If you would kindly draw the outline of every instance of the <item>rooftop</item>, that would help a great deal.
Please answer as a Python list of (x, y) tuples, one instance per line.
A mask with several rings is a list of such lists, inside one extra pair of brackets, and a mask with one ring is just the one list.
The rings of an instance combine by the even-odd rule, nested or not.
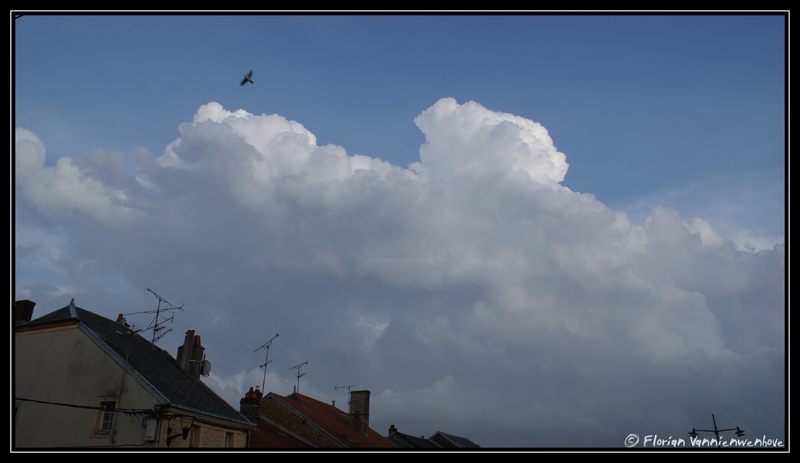
[(121, 358), (123, 367), (128, 369), (142, 384), (166, 404), (238, 424), (252, 426), (251, 422), (199, 380), (193, 380), (184, 373), (170, 354), (136, 333), (129, 334), (129, 329), (124, 325), (75, 306), (73, 300), (70, 305), (22, 325), (17, 325), (16, 330), (27, 330), (48, 325), (73, 322), (78, 324), (103, 347), (111, 350)]
[(275, 400), (302, 416), (344, 447), (349, 448), (398, 448), (393, 443), (377, 432), (370, 428), (366, 434), (360, 432), (351, 425), (348, 413), (339, 409), (334, 406), (300, 394), (294, 393), (288, 396), (281, 396), (270, 392), (265, 398)]

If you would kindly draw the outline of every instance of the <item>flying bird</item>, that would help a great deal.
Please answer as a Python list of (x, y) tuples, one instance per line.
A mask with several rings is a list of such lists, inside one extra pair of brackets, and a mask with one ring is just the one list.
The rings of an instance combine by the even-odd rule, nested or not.
[(240, 86), (243, 86), (248, 82), (252, 84), (254, 84), (254, 83), (251, 78), (253, 74), (253, 73), (252, 69), (244, 78), (241, 83)]

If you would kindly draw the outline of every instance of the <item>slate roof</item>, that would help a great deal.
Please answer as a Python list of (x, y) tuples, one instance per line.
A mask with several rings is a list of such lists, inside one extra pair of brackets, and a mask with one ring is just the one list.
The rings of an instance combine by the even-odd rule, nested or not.
[(479, 448), (481, 447), (467, 438), (441, 432), (438, 431), (428, 439), (444, 447), (467, 448)]
[(126, 326), (75, 306), (73, 301), (70, 305), (17, 327), (17, 329), (27, 329), (33, 327), (72, 321), (82, 324), (102, 347), (109, 348), (123, 359), (127, 359), (128, 364), (139, 381), (165, 405), (169, 405), (250, 427), (252, 423), (220, 397), (201, 381), (191, 379), (183, 372), (169, 353), (137, 334), (128, 335)]
[(370, 428), (366, 436), (350, 425), (348, 413), (339, 409), (334, 406), (303, 395), (294, 393), (286, 397), (270, 392), (265, 398), (274, 400), (298, 414), (302, 415), (305, 419), (326, 433), (344, 448), (362, 448), (367, 449), (386, 448), (397, 449), (396, 445), (377, 432)]
[(433, 442), (422, 437), (418, 437), (399, 432), (392, 432), (387, 438), (396, 444), (399, 448), (424, 448), (439, 449), (442, 447)]

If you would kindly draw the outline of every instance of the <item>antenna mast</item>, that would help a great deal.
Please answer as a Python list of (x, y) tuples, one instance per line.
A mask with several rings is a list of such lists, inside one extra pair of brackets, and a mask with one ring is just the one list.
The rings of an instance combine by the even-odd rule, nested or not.
[(266, 354), (265, 363), (259, 366), (264, 368), (264, 377), (262, 383), (262, 392), (264, 391), (265, 385), (265, 381), (267, 369), (267, 365), (271, 362), (268, 358), (269, 350), (270, 346), (274, 339), (278, 337), (279, 335), (277, 332), (276, 335), (263, 345), (254, 351), (254, 353), (262, 349), (266, 349)]
[(297, 380), (296, 393), (299, 394), (299, 387), (300, 377), (304, 376), (306, 374), (304, 373), (300, 374), (300, 368), (308, 364), (308, 361), (305, 362), (290, 368), (291, 369), (297, 369)]
[[(159, 332), (165, 328), (163, 325), (167, 322), (174, 322), (174, 314), (168, 318), (160, 319), (163, 317), (162, 312), (166, 312), (175, 310), (179, 310), (183, 311), (183, 304), (178, 307), (175, 306), (149, 288), (146, 289), (148, 291), (154, 294), (159, 301), (156, 311), (144, 311), (125, 314), (125, 315), (129, 315), (145, 313), (149, 314), (156, 313), (155, 317), (149, 326), (145, 329), (140, 331), (153, 330), (153, 334), (152, 343), (156, 343), (161, 338), (172, 330), (171, 328), (159, 334)], [(160, 304), (163, 302), (170, 307), (162, 309)]]
[(335, 386), (335, 388), (333, 389), (337, 390), (341, 388), (347, 388), (348, 390), (348, 413), (350, 413), (350, 391), (352, 387), (355, 387), (355, 385), (350, 385), (346, 386)]

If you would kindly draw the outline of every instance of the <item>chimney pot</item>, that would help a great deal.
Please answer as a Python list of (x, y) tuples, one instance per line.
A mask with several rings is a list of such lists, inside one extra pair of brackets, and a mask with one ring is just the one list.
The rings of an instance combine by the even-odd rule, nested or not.
[(127, 327), (129, 327), (129, 325), (126, 320), (123, 314), (119, 314), (116, 322)]
[(246, 392), (244, 398), (240, 399), (240, 413), (251, 421), (258, 421), (260, 414), (260, 410), (261, 392), (257, 389), (254, 390), (251, 386), (248, 392)]

